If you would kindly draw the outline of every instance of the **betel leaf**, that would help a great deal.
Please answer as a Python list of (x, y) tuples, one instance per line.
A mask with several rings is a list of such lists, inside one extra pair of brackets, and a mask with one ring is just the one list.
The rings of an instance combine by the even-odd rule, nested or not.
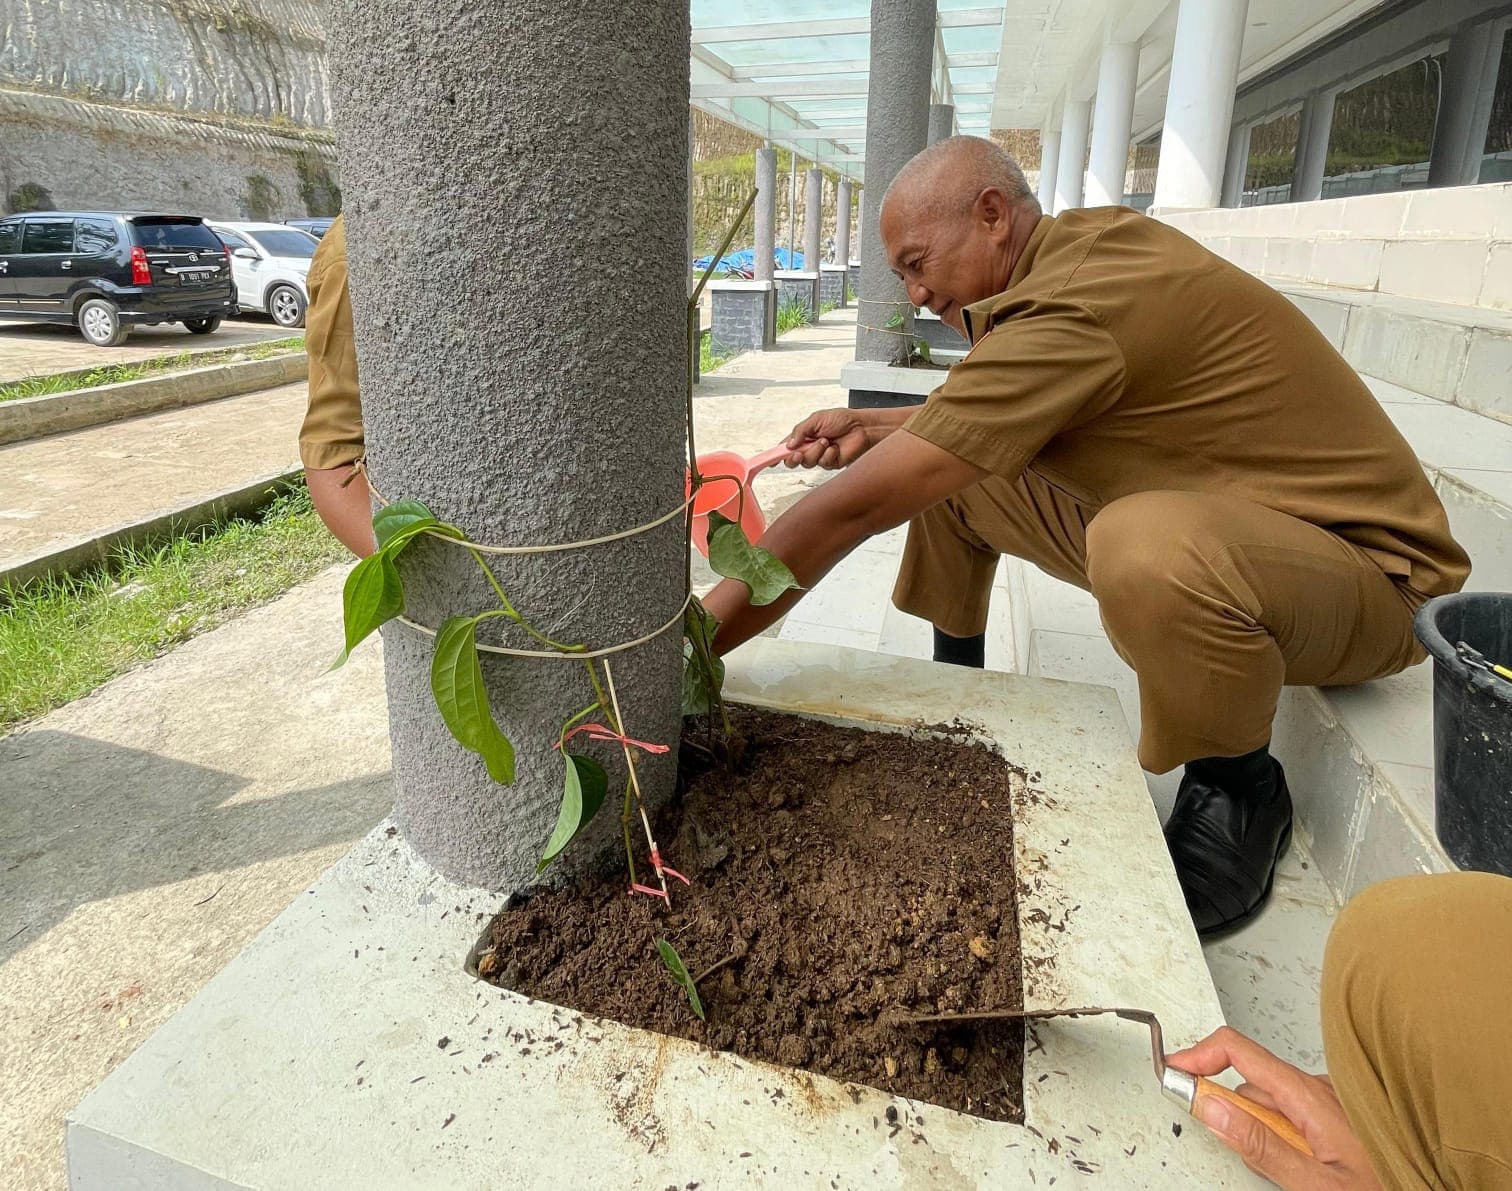
[(885, 329), (892, 329), (902, 326), (904, 319), (903, 313), (901, 311), (894, 314), (885, 325)]
[(373, 520), (375, 540), (380, 550), (394, 556), (417, 534), (429, 530), (457, 538), (465, 536), (458, 527), (439, 521), (421, 501), (403, 500), (386, 505), (375, 514)]
[(514, 748), (494, 720), (486, 695), (476, 642), (476, 618), (452, 617), (445, 621), (437, 633), (431, 671), (431, 685), (438, 709), (449, 730), (458, 742), (481, 756), (492, 779), (502, 784), (512, 784), (515, 777)]
[(924, 339), (920, 339), (915, 341), (915, 353), (926, 363), (932, 363), (932, 357), (930, 345)]
[(666, 939), (658, 939), (656, 945), (663, 963), (686, 992), (692, 1009), (700, 1020), (706, 1020), (706, 1015), (695, 984), (682, 959), (673, 946)]
[(385, 622), (404, 612), (404, 592), (398, 572), (390, 555), (381, 551), (358, 562), (346, 579), (343, 592), (344, 648), (330, 668), (335, 669), (344, 664), (353, 648)]
[(604, 803), (608, 786), (608, 778), (603, 766), (592, 757), (582, 754), (563, 752), (566, 763), (565, 787), (557, 822), (536, 870), (539, 874), (564, 850), (596, 814)]
[(715, 511), (709, 514), (708, 557), (711, 568), (723, 576), (739, 580), (749, 588), (751, 604), (760, 606), (770, 604), (786, 592), (799, 586), (790, 569), (779, 559), (768, 551), (751, 543), (739, 525)]
[(713, 640), (719, 622), (694, 598), (689, 604), (684, 617), (684, 648), (685, 664), (682, 682), (682, 714), (686, 716), (711, 713), (719, 704), (725, 672), (724, 662), (713, 651)]

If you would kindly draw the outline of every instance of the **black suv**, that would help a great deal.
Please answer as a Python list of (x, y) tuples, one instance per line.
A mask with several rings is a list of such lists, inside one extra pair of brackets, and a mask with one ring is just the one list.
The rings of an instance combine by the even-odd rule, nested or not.
[(76, 325), (86, 340), (100, 347), (120, 344), (131, 325), (181, 322), (196, 335), (214, 333), (224, 317), (238, 313), (228, 250), (199, 216), (161, 214), (51, 211), (26, 213), (0, 219), (0, 320), (19, 318)]

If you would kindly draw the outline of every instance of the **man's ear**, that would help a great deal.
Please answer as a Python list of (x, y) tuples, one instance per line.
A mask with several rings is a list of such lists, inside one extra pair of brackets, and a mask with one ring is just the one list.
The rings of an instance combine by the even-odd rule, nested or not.
[(982, 223), (990, 235), (997, 237), (1005, 237), (1009, 231), (1011, 220), (1011, 204), (1003, 190), (990, 186), (979, 193), (973, 207), (973, 214), (978, 221)]

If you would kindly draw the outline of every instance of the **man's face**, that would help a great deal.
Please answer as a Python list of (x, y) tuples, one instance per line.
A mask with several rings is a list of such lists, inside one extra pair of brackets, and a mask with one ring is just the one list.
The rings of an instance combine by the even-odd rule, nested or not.
[(916, 307), (927, 307), (948, 324), (965, 335), (961, 309), (1005, 290), (1011, 270), (1011, 208), (1001, 191), (985, 190), (967, 212), (924, 214), (906, 196), (890, 199), (881, 213), (880, 230), (894, 272), (904, 283), (910, 300)]

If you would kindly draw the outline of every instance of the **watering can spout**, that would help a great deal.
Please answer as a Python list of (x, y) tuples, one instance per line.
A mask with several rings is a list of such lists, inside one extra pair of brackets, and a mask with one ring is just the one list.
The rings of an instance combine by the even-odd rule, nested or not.
[(733, 451), (717, 451), (700, 454), (697, 458), (698, 472), (702, 482), (693, 502), (692, 541), (701, 554), (708, 556), (709, 516), (716, 512), (740, 525), (748, 540), (755, 543), (767, 528), (764, 515), (752, 488), (752, 481), (762, 471), (784, 459), (790, 453), (785, 444), (779, 444), (748, 459)]

